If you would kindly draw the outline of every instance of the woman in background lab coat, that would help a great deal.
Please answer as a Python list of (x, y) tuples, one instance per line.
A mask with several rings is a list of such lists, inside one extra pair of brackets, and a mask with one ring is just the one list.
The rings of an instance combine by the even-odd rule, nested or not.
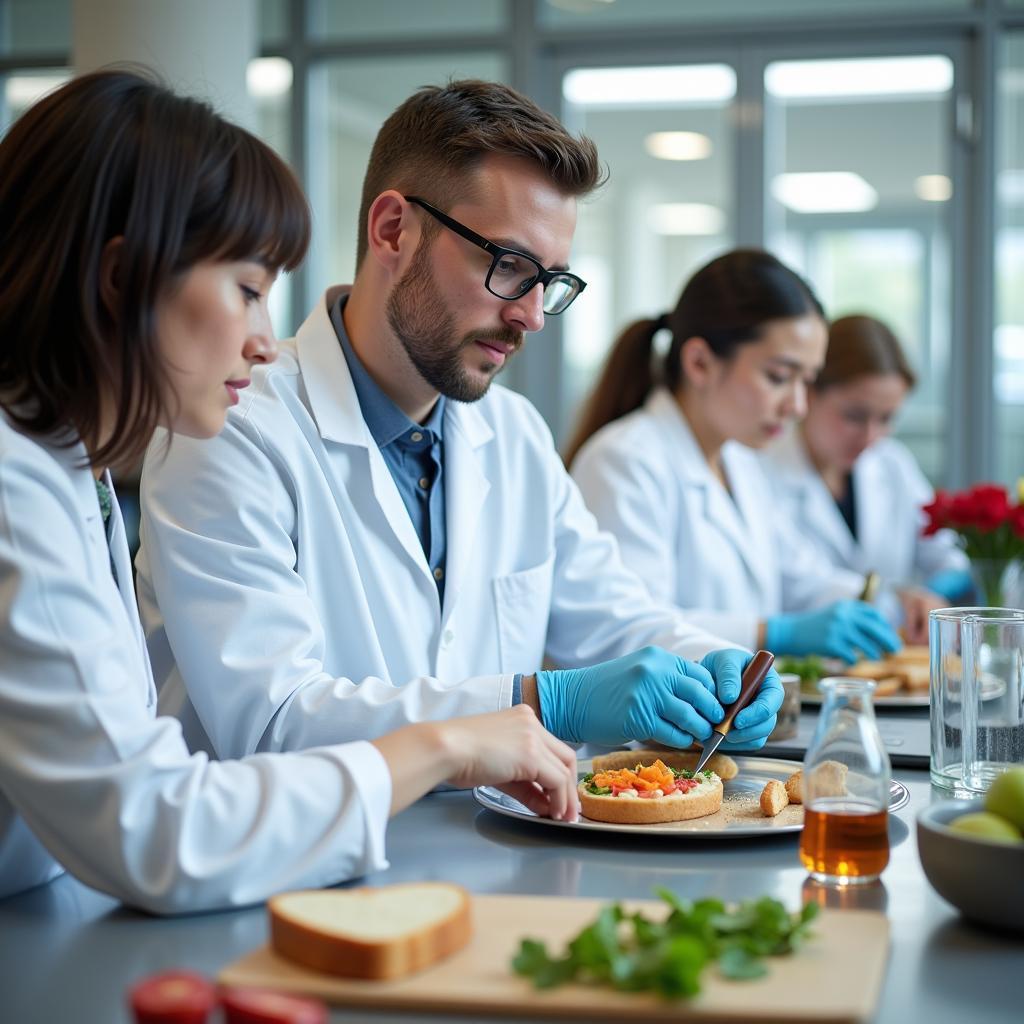
[[(827, 333), (821, 307), (807, 284), (768, 252), (737, 249), (710, 262), (690, 279), (672, 313), (631, 325), (617, 338), (568, 454), (573, 475), (600, 524), (617, 537), (625, 560), (656, 594), (687, 610), (689, 620), (739, 644), (790, 654), (822, 653), (853, 661), (860, 651), (872, 658), (899, 646), (899, 639), (875, 608), (855, 599), (863, 586), (862, 575), (824, 566), (809, 555), (780, 514), (754, 451), (779, 435), (786, 422), (804, 413), (806, 389), (824, 361)], [(655, 367), (653, 339), (662, 328), (672, 332), (668, 352)]]
[(0, 620), (0, 897), (48, 881), (66, 868), (84, 882), (152, 912), (162, 913), (252, 903), (280, 889), (330, 884), (383, 866), (386, 818), (445, 779), (457, 785), (502, 784), (541, 813), (575, 817), (575, 756), (524, 707), (438, 724), (414, 725), (372, 741), (211, 763), (205, 754), (189, 755), (177, 720), (155, 716), (156, 697), (134, 597), (129, 555), (108, 469), (136, 463), (157, 424), (196, 438), (216, 434), (254, 365), (276, 358), (266, 296), (279, 267), (293, 268), (304, 255), (310, 230), (307, 204), (291, 172), (266, 146), (201, 103), (178, 96), (132, 72), (101, 72), (75, 79), (24, 114), (0, 146)]
[(927, 611), (967, 595), (971, 587), (966, 558), (949, 530), (925, 538), (922, 506), (932, 500), (934, 492), (908, 448), (888, 435), (893, 420), (916, 380), (894, 334), (881, 320), (858, 314), (836, 320), (830, 328), (826, 361), (808, 394), (807, 417), (764, 451), (764, 465), (773, 485), (776, 500), (823, 562), (860, 573), (877, 571), (884, 580), (917, 598), (908, 604), (908, 634), (926, 629)]

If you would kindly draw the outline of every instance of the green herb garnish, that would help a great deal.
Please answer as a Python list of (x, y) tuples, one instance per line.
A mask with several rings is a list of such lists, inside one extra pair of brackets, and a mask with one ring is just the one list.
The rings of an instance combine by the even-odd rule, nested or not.
[(700, 989), (700, 973), (709, 962), (717, 961), (719, 972), (726, 978), (740, 980), (760, 977), (768, 971), (760, 958), (793, 952), (810, 934), (809, 925), (820, 909), (816, 903), (807, 903), (799, 913), (790, 914), (781, 902), (769, 897), (744, 902), (731, 910), (714, 898), (693, 902), (682, 900), (669, 890), (661, 888), (656, 893), (670, 906), (670, 913), (662, 922), (646, 918), (642, 913), (628, 914), (618, 902), (602, 907), (595, 922), (581, 930), (561, 955), (551, 956), (543, 942), (525, 938), (511, 964), (516, 973), (532, 979), (536, 989), (551, 988), (570, 981), (601, 982), (623, 991), (654, 991), (668, 999), (694, 996)]
[(805, 657), (784, 656), (776, 659), (775, 668), (779, 674), (794, 674), (800, 677), (802, 683), (815, 682), (827, 674), (821, 658), (812, 655)]

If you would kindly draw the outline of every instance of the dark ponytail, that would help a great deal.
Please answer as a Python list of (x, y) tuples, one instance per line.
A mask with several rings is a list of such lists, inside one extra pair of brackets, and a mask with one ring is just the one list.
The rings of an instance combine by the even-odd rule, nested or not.
[[(565, 457), (569, 466), (584, 443), (602, 427), (642, 406), (658, 382), (674, 393), (682, 386), (681, 352), (684, 344), (693, 337), (703, 338), (717, 357), (723, 360), (731, 359), (739, 345), (757, 340), (766, 322), (815, 314), (824, 318), (824, 310), (807, 282), (767, 251), (752, 249), (735, 249), (715, 259), (696, 272), (685, 285), (674, 311), (656, 320), (642, 320), (630, 325), (616, 340), (596, 385), (587, 402)], [(672, 330), (672, 341), (658, 373), (653, 365), (652, 344), (654, 336), (663, 326)]]
[(647, 319), (634, 322), (623, 331), (616, 340), (600, 374), (597, 384), (586, 401), (575, 433), (566, 451), (565, 462), (569, 466), (586, 440), (604, 426), (642, 406), (655, 386), (655, 370), (653, 356), (653, 340), (657, 332), (666, 326), (666, 316), (658, 319)]

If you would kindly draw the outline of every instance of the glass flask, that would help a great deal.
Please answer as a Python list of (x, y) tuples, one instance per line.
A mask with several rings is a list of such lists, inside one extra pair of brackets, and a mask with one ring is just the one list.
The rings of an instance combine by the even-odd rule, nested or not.
[(876, 881), (889, 861), (888, 816), (891, 765), (876, 724), (872, 700), (875, 682), (846, 676), (821, 679), (819, 686), (824, 698), (814, 736), (806, 755), (803, 772), (804, 825), (800, 846), (801, 861), (816, 881), (832, 885), (864, 884)]

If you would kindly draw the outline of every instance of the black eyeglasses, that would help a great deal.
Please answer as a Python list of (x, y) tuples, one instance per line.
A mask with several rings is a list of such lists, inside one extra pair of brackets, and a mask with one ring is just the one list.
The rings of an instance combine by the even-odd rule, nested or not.
[(406, 201), (418, 205), (446, 227), (491, 255), (492, 261), (485, 280), (487, 290), (503, 300), (520, 299), (540, 282), (544, 287), (542, 305), (545, 314), (553, 315), (562, 313), (586, 287), (586, 283), (576, 275), (563, 271), (548, 270), (530, 256), (495, 244), (416, 196), (405, 196)]

